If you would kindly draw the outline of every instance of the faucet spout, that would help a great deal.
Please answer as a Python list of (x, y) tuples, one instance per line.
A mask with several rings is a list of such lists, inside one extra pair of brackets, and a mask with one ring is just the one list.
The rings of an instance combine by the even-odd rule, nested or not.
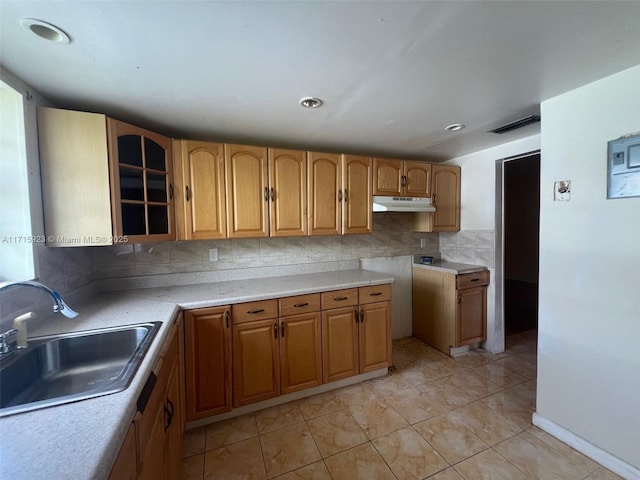
[(61, 313), (68, 318), (74, 318), (79, 314), (73, 310), (64, 302), (59, 293), (53, 290), (41, 283), (34, 281), (23, 281), (21, 282), (7, 282), (0, 285), (0, 292), (11, 289), (21, 287), (29, 287), (38, 289), (47, 293), (53, 300), (53, 311)]

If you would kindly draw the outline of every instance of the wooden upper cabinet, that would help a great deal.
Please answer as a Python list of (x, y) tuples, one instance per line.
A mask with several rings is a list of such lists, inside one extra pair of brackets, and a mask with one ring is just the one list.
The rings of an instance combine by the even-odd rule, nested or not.
[(423, 162), (375, 158), (373, 160), (373, 195), (388, 196), (415, 197), (429, 197), (431, 194), (431, 164)]
[(108, 245), (125, 241), (136, 242), (175, 240), (172, 193), (173, 185), (170, 139), (150, 131), (108, 118), (104, 115), (51, 108), (38, 108), (38, 132), (46, 235), (55, 240), (47, 242), (47, 246), (87, 246)]
[(400, 160), (396, 160), (380, 158), (373, 158), (373, 195), (388, 196), (403, 196), (403, 162)]
[(372, 161), (370, 157), (366, 157), (351, 155), (342, 155), (342, 183), (343, 187), (342, 230), (342, 234), (365, 234), (372, 233)]
[(431, 179), (432, 165), (428, 163), (422, 162), (404, 161), (404, 173), (405, 181), (404, 192), (407, 197), (429, 197), (431, 194)]
[(225, 412), (231, 410), (232, 403), (231, 378), (232, 373), (231, 346), (230, 306), (197, 309), (186, 311), (185, 322), (186, 391), (186, 405), (187, 421), (192, 421)]
[(129, 124), (108, 118), (107, 122), (111, 180), (113, 185), (112, 196), (113, 226), (117, 236), (123, 235), (129, 237), (128, 242), (175, 240), (173, 213), (173, 189), (171, 143), (169, 138)]
[(225, 144), (225, 161), (227, 200), (227, 228), (229, 238), (267, 237), (269, 233), (268, 214), (269, 196), (267, 160), (267, 149), (262, 147), (245, 146)]
[(341, 231), (341, 200), (339, 196), (341, 188), (341, 169), (340, 154), (328, 154), (313, 152), (308, 152), (308, 198), (309, 220), (309, 235), (339, 235)]
[(220, 239), (227, 237), (226, 205), (224, 144), (182, 140), (173, 142), (175, 180), (176, 178), (176, 207), (178, 240), (184, 240)]
[(301, 236), (307, 234), (307, 167), (306, 152), (302, 151), (275, 149), (268, 149), (268, 156), (270, 211), (270, 236), (274, 237), (289, 236)]
[(436, 210), (433, 214), (433, 227), (432, 231), (436, 232), (449, 231), (460, 231), (460, 205), (461, 181), (460, 177), (461, 169), (457, 166), (450, 166), (433, 164), (432, 168), (433, 182), (432, 202)]

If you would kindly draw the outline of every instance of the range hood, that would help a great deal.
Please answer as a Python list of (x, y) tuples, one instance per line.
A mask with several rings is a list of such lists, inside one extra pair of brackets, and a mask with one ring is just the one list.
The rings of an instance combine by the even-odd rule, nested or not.
[(435, 212), (435, 208), (431, 203), (431, 198), (400, 197), (381, 196), (373, 196), (373, 212)]

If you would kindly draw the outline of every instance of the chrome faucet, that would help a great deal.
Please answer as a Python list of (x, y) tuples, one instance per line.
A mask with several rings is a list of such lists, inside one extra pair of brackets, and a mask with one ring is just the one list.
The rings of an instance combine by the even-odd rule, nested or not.
[(59, 293), (53, 290), (41, 283), (34, 281), (23, 281), (21, 282), (8, 282), (0, 284), (0, 292), (19, 287), (30, 287), (42, 290), (50, 295), (54, 301), (53, 308), (54, 312), (63, 314), (66, 318), (74, 318), (79, 314), (73, 310), (64, 302)]
[[(64, 302), (59, 293), (38, 282), (32, 281), (24, 281), (22, 282), (9, 282), (0, 284), (0, 292), (21, 286), (35, 288), (43, 291), (50, 295), (54, 301), (53, 308), (54, 312), (63, 314), (66, 318), (74, 318), (79, 314), (73, 310)], [(17, 339), (16, 343), (18, 348), (26, 348), (27, 344), (26, 320), (34, 318), (33, 313), (29, 313), (18, 317), (14, 320), (13, 328), (3, 333), (0, 333), (0, 355), (10, 352), (10, 348), (7, 342), (8, 335), (16, 334)]]

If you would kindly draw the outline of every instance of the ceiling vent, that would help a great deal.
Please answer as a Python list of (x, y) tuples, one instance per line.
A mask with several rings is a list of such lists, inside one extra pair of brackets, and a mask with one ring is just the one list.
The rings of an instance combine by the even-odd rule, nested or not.
[(498, 134), (503, 134), (513, 130), (518, 129), (523, 127), (540, 121), (540, 115), (531, 115), (498, 127), (488, 132)]

